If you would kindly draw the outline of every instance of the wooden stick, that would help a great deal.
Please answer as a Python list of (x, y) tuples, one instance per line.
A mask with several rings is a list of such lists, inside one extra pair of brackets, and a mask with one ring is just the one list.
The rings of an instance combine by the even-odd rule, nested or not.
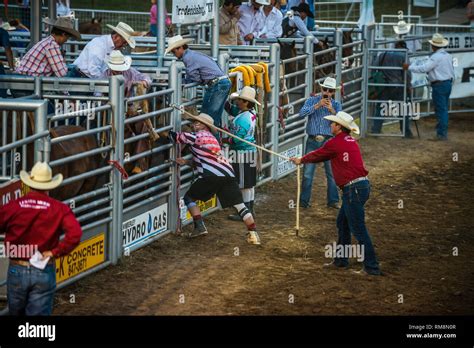
[(196, 120), (202, 123), (211, 128), (213, 128), (231, 137), (239, 140), (252, 146), (279, 157), (285, 160), (289, 161), (290, 158), (282, 155), (266, 148), (241, 138), (221, 128), (217, 127), (212, 124), (202, 120), (203, 119), (197, 119), (196, 116), (186, 111), (181, 109), (175, 105), (173, 105), (173, 107), (179, 110), (187, 115), (191, 118)]
[(301, 184), (301, 164), (297, 165), (297, 194), (296, 213), (296, 236), (300, 235), (299, 234), (300, 222), (299, 218), (300, 214), (300, 204)]

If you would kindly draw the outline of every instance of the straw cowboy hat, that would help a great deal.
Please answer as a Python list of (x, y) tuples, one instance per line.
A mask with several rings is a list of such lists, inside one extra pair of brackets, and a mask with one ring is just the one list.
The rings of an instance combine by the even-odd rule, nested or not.
[(403, 35), (409, 33), (411, 29), (412, 24), (408, 24), (404, 21), (403, 20), (399, 21), (397, 25), (393, 26), (393, 29), (397, 35)]
[(180, 47), (193, 41), (192, 39), (184, 39), (181, 35), (177, 35), (172, 37), (168, 40), (168, 46), (166, 50), (165, 49), (165, 54), (169, 53), (170, 52), (174, 49)]
[(324, 118), (339, 124), (355, 133), (356, 135), (360, 134), (360, 131), (358, 126), (354, 121), (353, 117), (347, 113), (340, 111), (335, 115), (325, 116)]
[(113, 51), (112, 51), (108, 59), (107, 64), (111, 70), (116, 71), (125, 71), (129, 69), (130, 67), (132, 62), (132, 58), (128, 56), (124, 56), (120, 51), (116, 50), (115, 50)]
[(11, 31), (16, 30), (16, 27), (10, 25), (9, 22), (4, 22), (3, 24), (2, 22), (1, 28), (7, 31)]
[(52, 170), (48, 164), (44, 162), (37, 162), (33, 167), (30, 174), (24, 170), (20, 171), (20, 178), (23, 183), (30, 187), (34, 189), (43, 190), (51, 190), (57, 187), (61, 184), (63, 180), (63, 174), (58, 174), (52, 177)]
[(442, 34), (437, 33), (433, 34), (433, 35), (431, 40), (428, 40), (431, 45), (437, 47), (444, 47), (448, 46), (449, 42), (448, 40), (444, 38)]
[(125, 39), (131, 48), (135, 48), (136, 44), (132, 34), (134, 33), (134, 29), (127, 24), (122, 22), (119, 22), (116, 27), (109, 24), (106, 25), (118, 34), (124, 39)]
[(235, 92), (231, 94), (230, 99), (233, 100), (237, 99), (237, 98), (252, 102), (260, 106), (261, 104), (255, 99), (256, 93), (255, 89), (252, 88), (252, 87), (246, 86), (241, 89), (240, 93)]
[(262, 5), (266, 6), (265, 5), (267, 6), (271, 4), (270, 0), (256, 0), (255, 2), (258, 4)]
[(214, 119), (209, 115), (204, 113), (200, 113), (199, 115), (191, 117), (190, 116), (186, 116), (183, 118), (193, 121), (197, 121), (202, 123), (206, 126), (212, 131), (214, 132), (216, 131), (214, 127), (213, 128), (214, 123)]
[(319, 83), (321, 87), (322, 87), (334, 90), (339, 89), (340, 89), (340, 86), (337, 86), (336, 83), (336, 79), (335, 79), (331, 77), (327, 77), (323, 82), (322, 84), (320, 83)]
[(81, 39), (81, 34), (77, 31), (74, 29), (73, 20), (67, 17), (59, 17), (55, 20), (52, 20), (48, 18), (44, 18), (43, 21), (45, 24), (50, 25), (63, 31), (71, 35), (77, 39)]

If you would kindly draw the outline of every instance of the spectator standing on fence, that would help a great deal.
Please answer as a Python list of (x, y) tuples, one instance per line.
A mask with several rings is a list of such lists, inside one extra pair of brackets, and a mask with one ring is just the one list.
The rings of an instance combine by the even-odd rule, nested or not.
[(73, 28), (73, 23), (70, 18), (62, 17), (58, 17), (55, 21), (47, 18), (42, 21), (45, 23), (52, 26), (51, 35), (40, 41), (31, 48), (23, 57), (20, 61), (19, 66), (15, 69), (18, 74), (30, 76), (39, 76), (50, 77), (48, 76), (63, 77), (67, 75), (67, 67), (61, 51), (61, 46), (72, 36), (79, 40), (81, 37), (80, 33)]
[[(330, 160), (336, 184), (342, 190), (342, 204), (336, 221), (338, 232), (338, 247), (346, 251), (351, 244), (351, 233), (355, 237), (361, 247), (363, 254), (363, 271), (356, 271), (360, 274), (364, 272), (370, 275), (381, 275), (381, 273), (372, 242), (365, 223), (365, 204), (369, 198), (371, 187), (367, 176), (368, 172), (365, 167), (357, 141), (350, 135), (351, 131), (359, 135), (359, 129), (352, 116), (342, 111), (335, 114), (323, 117), (331, 122), (331, 131), (334, 137), (328, 141), (320, 148), (307, 154), (301, 158), (291, 158), (290, 160), (296, 164), (316, 163)], [(347, 267), (349, 254), (342, 257), (335, 257), (332, 263), (324, 266)]]
[[(149, 76), (140, 72), (136, 69), (131, 67), (132, 62), (132, 58), (128, 56), (125, 57), (120, 51), (114, 50), (110, 55), (107, 62), (108, 68), (100, 78), (103, 79), (107, 79), (112, 76), (118, 75), (122, 75), (124, 79), (124, 85), (125, 97), (128, 98), (132, 96), (133, 88), (134, 85), (141, 84), (147, 89), (151, 86), (152, 81)], [(138, 154), (150, 149), (149, 143), (149, 139), (140, 139), (135, 144), (135, 154)], [(147, 158), (141, 158), (137, 160), (135, 167), (132, 170), (132, 174), (139, 174), (148, 168), (147, 162)], [(145, 121), (139, 121), (129, 125), (132, 127), (133, 131), (138, 133), (143, 134), (148, 132), (148, 126)]]
[(240, 35), (239, 31), (238, 22), (240, 18), (240, 14), (239, 9), (242, 4), (241, 0), (225, 0), (219, 11), (219, 45), (241, 45)]
[[(321, 85), (321, 93), (315, 96), (311, 96), (305, 103), (301, 109), (299, 115), (303, 118), (308, 117), (306, 132), (308, 136), (306, 143), (305, 154), (309, 153), (324, 146), (327, 141), (333, 137), (331, 130), (330, 121), (325, 118), (325, 116), (334, 115), (342, 109), (341, 104), (334, 99), (335, 93), (337, 88), (335, 79), (328, 76)], [(309, 208), (311, 205), (311, 195), (314, 176), (316, 168), (316, 163), (306, 163), (303, 170), (302, 191), (300, 198), (300, 205), (304, 208)], [(327, 182), (327, 206), (333, 208), (339, 209), (339, 197), (337, 187), (333, 175), (331, 165), (328, 159), (324, 164)]]
[(270, 4), (270, 0), (252, 0), (247, 3), (242, 4), (239, 9), (240, 14), (240, 18), (238, 23), (240, 34), (241, 39), (244, 45), (249, 45), (253, 44), (253, 40), (258, 37), (258, 33), (262, 30), (264, 23), (264, 16), (260, 9), (262, 6)]
[(454, 74), (453, 58), (445, 49), (449, 44), (448, 40), (444, 38), (442, 34), (435, 33), (429, 42), (434, 53), (431, 55), (426, 63), (419, 65), (413, 64), (409, 65), (404, 62), (403, 68), (414, 73), (427, 73), (432, 90), (432, 97), (438, 122), (436, 128), (437, 135), (433, 140), (447, 140), (448, 134), (448, 125), (449, 117), (448, 112), (449, 104), (449, 100), (455, 75)]
[(174, 54), (176, 58), (181, 59), (185, 66), (185, 83), (197, 83), (205, 87), (205, 91), (201, 108), (201, 112), (211, 116), (214, 121), (214, 125), (220, 127), (222, 122), (221, 120), (225, 102), (228, 98), (231, 87), (231, 83), (229, 78), (212, 58), (202, 53), (190, 49), (187, 44), (193, 39), (184, 39), (180, 34), (169, 39), (167, 48), (165, 54), (170, 53)]
[[(397, 110), (403, 110), (408, 109), (402, 105), (408, 101), (403, 99), (405, 89), (411, 90), (411, 73), (407, 72), (407, 77), (405, 82), (404, 70), (381, 70), (384, 77), (384, 83), (389, 84), (401, 84), (406, 86), (404, 87), (393, 87), (387, 86), (381, 87), (381, 91), (376, 98), (383, 102), (376, 104), (376, 108), (375, 117), (393, 117), (390, 113), (392, 109), (391, 106), (392, 102), (398, 102), (402, 104)], [(395, 51), (385, 51), (379, 55), (373, 65), (375, 66), (388, 67), (401, 67), (405, 61), (405, 52)], [(398, 115), (398, 112), (396, 116), (400, 116), (405, 119), (405, 138), (413, 138), (413, 135), (410, 129), (410, 117), (415, 116), (416, 115)], [(371, 133), (377, 134), (381, 133), (382, 127), (384, 120), (382, 119), (374, 119)], [(406, 42), (402, 41), (398, 41), (395, 45), (395, 49), (402, 49), (407, 50)], [(400, 121), (400, 131), (403, 132), (403, 121)], [(382, 115), (382, 110), (385, 110), (386, 115)]]
[(213, 124), (213, 118), (208, 115), (202, 113), (193, 118), (193, 132), (162, 132), (160, 136), (169, 138), (172, 142), (189, 145), (193, 157), (193, 161), (187, 161), (182, 158), (177, 158), (177, 163), (181, 165), (187, 164), (190, 165), (194, 164), (197, 169), (198, 174), (198, 178), (191, 186), (184, 196), (184, 202), (193, 218), (194, 226), (194, 230), (188, 234), (188, 238), (192, 238), (209, 233), (203, 221), (200, 210), (196, 202), (198, 200), (205, 201), (209, 200), (212, 196), (217, 195), (220, 203), (223, 208), (229, 207), (233, 206), (240, 216), (247, 227), (247, 242), (256, 245), (260, 244), (260, 238), (256, 230), (256, 225), (253, 217), (243, 201), (233, 169), (228, 160), (222, 155), (222, 151), (218, 141), (215, 136), (210, 132), (215, 129), (209, 126)]
[(314, 37), (313, 42), (321, 47), (322, 47), (322, 43), (308, 30), (304, 22), (307, 17), (314, 18), (314, 15), (310, 9), (308, 4), (304, 3), (300, 3), (297, 7), (292, 7), (290, 11), (287, 12), (285, 17), (282, 22), (283, 38), (294, 37), (301, 37), (312, 36)]
[[(49, 191), (58, 187), (64, 179), (60, 173), (53, 177), (51, 169), (47, 163), (37, 162), (33, 167), (31, 173), (24, 171), (20, 172), (21, 181), (30, 188), (29, 192), (24, 196), (0, 207), (0, 233), (5, 232), (5, 244), (8, 250), (23, 250), (22, 254), (9, 254), (10, 262), (7, 275), (7, 293), (9, 313), (16, 316), (31, 315), (51, 315), (56, 284), (55, 258), (65, 255), (70, 252), (79, 244), (82, 234), (81, 228), (70, 207), (54, 199), (49, 197)], [(64, 233), (64, 238), (60, 241), (61, 233)]]
[(28, 43), (27, 42), (23, 42), (17, 41), (15, 40), (22, 39), (27, 39), (27, 37), (23, 36), (16, 36), (13, 34), (18, 33), (29, 33), (29, 29), (24, 25), (23, 25), (19, 19), (14, 19), (9, 21), (10, 26), (15, 28), (12, 32), (12, 37), (11, 41), (12, 47), (19, 47), (23, 48), (27, 47)]
[[(9, 37), (8, 31), (3, 28), (13, 28), (7, 23), (5, 23), (9, 25), (7, 27), (4, 22), (4, 24), (0, 29), (0, 47), (3, 47), (5, 51), (5, 54), (7, 58), (8, 64), (11, 69), (14, 69), (14, 65), (13, 54)], [(7, 98), (7, 93), (6, 89), (0, 89), (0, 98)], [(0, 75), (5, 75), (5, 70), (3, 64), (3, 62), (0, 62)]]
[[(304, 3), (308, 4), (310, 12), (311, 11), (314, 15), (314, 3), (313, 1), (297, 0), (288, 0), (287, 7), (287, 9), (291, 9), (293, 7), (297, 7), (301, 4)], [(305, 20), (308, 30), (313, 30), (314, 26), (314, 18), (308, 17), (306, 17)], [(285, 15), (286, 13), (288, 11), (285, 11)]]
[[(152, 34), (152, 36), (157, 36), (158, 33), (157, 28), (157, 10), (158, 12), (157, 5), (157, 0), (151, 0), (152, 5), (150, 9), (150, 31)], [(171, 24), (171, 19), (168, 15), (166, 7), (162, 10), (164, 11), (165, 19), (165, 26), (170, 27), (172, 23)]]
[(277, 0), (270, 0), (271, 4), (263, 6), (261, 9), (262, 13), (263, 13), (264, 21), (262, 30), (258, 34), (258, 38), (266, 38), (270, 39), (274, 38), (278, 38), (282, 36), (282, 24), (283, 16), (280, 10), (273, 6)]
[[(254, 207), (255, 193), (255, 188), (257, 180), (257, 152), (255, 147), (235, 138), (229, 137), (222, 140), (230, 145), (230, 155), (231, 163), (239, 185), (243, 198), (244, 204), (255, 219)], [(255, 99), (256, 92), (254, 88), (246, 86), (238, 93), (232, 93), (230, 99), (233, 100), (238, 110), (238, 114), (234, 117), (229, 115), (229, 129), (231, 133), (245, 140), (255, 144), (255, 131), (257, 120), (257, 114), (254, 107), (262, 105)], [(238, 215), (230, 215), (229, 219), (236, 221), (240, 221), (243, 219)]]
[(88, 43), (81, 52), (79, 56), (74, 62), (74, 66), (68, 74), (71, 77), (82, 77), (98, 79), (107, 68), (107, 59), (113, 50), (120, 50), (128, 45), (132, 48), (135, 48), (135, 41), (133, 37), (133, 28), (123, 22), (119, 22), (116, 27), (109, 24), (106, 25), (112, 29), (112, 33), (107, 35), (103, 35), (95, 38)]

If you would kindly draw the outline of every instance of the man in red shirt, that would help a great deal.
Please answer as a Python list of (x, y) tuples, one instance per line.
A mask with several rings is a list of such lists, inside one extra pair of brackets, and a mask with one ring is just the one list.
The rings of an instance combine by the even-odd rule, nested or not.
[(329, 140), (320, 148), (307, 154), (301, 158), (291, 158), (290, 160), (298, 165), (302, 163), (315, 163), (330, 160), (333, 173), (336, 184), (341, 190), (343, 194), (342, 205), (337, 218), (338, 238), (337, 248), (343, 250), (343, 256), (338, 252), (331, 265), (338, 267), (347, 267), (349, 254), (345, 252), (350, 249), (352, 232), (362, 249), (364, 267), (363, 271), (371, 275), (381, 275), (374, 248), (366, 227), (364, 206), (369, 197), (370, 191), (370, 184), (367, 176), (368, 172), (364, 166), (359, 146), (354, 138), (350, 135), (351, 131), (359, 135), (359, 129), (351, 115), (341, 111), (334, 115), (323, 117), (331, 122), (331, 131), (334, 137)]
[[(0, 208), (0, 233), (5, 233), (5, 246), (10, 262), (7, 278), (7, 292), (9, 312), (13, 315), (50, 315), (52, 311), (54, 294), (56, 286), (56, 274), (54, 258), (67, 254), (79, 244), (82, 234), (82, 230), (71, 209), (66, 205), (49, 197), (48, 192), (61, 184), (63, 178), (60, 173), (53, 178), (51, 169), (47, 163), (37, 162), (32, 169), (31, 175), (24, 171), (20, 171), (20, 177), (23, 183), (30, 187), (31, 191), (24, 196), (5, 205)], [(59, 241), (62, 232), (66, 233), (64, 239)]]

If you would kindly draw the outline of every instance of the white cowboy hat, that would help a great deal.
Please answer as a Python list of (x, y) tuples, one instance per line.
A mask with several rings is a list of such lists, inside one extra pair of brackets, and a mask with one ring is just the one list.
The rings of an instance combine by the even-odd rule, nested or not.
[(54, 20), (52, 20), (48, 18), (44, 18), (43, 21), (45, 24), (50, 25), (63, 31), (66, 32), (71, 35), (77, 39), (81, 39), (81, 34), (77, 31), (74, 28), (73, 20), (71, 18), (67, 17), (58, 17)]
[(255, 99), (256, 93), (255, 89), (249, 86), (246, 86), (241, 89), (240, 93), (235, 92), (231, 94), (230, 99), (233, 100), (238, 98), (241, 99), (252, 102), (260, 106), (261, 104)]
[(271, 4), (270, 0), (255, 0), (256, 3), (262, 5), (269, 5)]
[(428, 40), (430, 44), (436, 47), (444, 47), (448, 46), (449, 42), (448, 40), (444, 38), (442, 34), (437, 33), (433, 34), (433, 35), (431, 40)]
[(189, 43), (194, 40), (192, 39), (184, 39), (181, 35), (177, 35), (172, 37), (168, 40), (168, 46), (166, 50), (165, 49), (165, 54), (169, 53), (170, 52), (175, 48), (177, 48)]
[(408, 24), (404, 21), (402, 20), (398, 22), (397, 25), (393, 26), (393, 30), (394, 30), (396, 34), (401, 35), (409, 33), (411, 29), (412, 24)]
[(131, 48), (135, 48), (136, 44), (132, 34), (134, 33), (134, 29), (127, 24), (122, 22), (119, 22), (116, 27), (109, 24), (106, 25), (118, 34), (124, 39), (125, 39)]
[(360, 134), (360, 131), (358, 126), (354, 121), (353, 117), (347, 113), (341, 111), (336, 114), (337, 115), (324, 116), (324, 119), (326, 119), (334, 122), (339, 124), (355, 133), (356, 135)]
[(214, 123), (214, 119), (209, 115), (204, 113), (200, 113), (199, 115), (191, 117), (189, 116), (185, 116), (185, 118), (190, 120), (193, 121), (197, 121), (202, 123), (207, 126), (210, 130), (214, 132), (215, 130), (214, 126), (213, 128)]
[(44, 191), (51, 190), (57, 187), (61, 184), (63, 180), (63, 174), (58, 174), (52, 177), (52, 170), (49, 165), (45, 162), (37, 162), (33, 167), (30, 174), (24, 170), (20, 171), (20, 178), (22, 182), (33, 189), (44, 190)]
[(124, 56), (119, 50), (116, 50), (112, 51), (108, 59), (107, 64), (111, 70), (118, 71), (125, 71), (129, 69), (130, 67), (132, 62), (132, 58), (128, 56)]
[(11, 31), (16, 30), (16, 27), (11, 26), (9, 23), (10, 22), (5, 22), (1, 24), (1, 28), (7, 31)]
[(335, 79), (331, 77), (327, 77), (323, 82), (322, 84), (320, 83), (319, 83), (321, 87), (324, 87), (330, 89), (335, 90), (340, 88), (340, 86), (337, 86), (336, 79)]

